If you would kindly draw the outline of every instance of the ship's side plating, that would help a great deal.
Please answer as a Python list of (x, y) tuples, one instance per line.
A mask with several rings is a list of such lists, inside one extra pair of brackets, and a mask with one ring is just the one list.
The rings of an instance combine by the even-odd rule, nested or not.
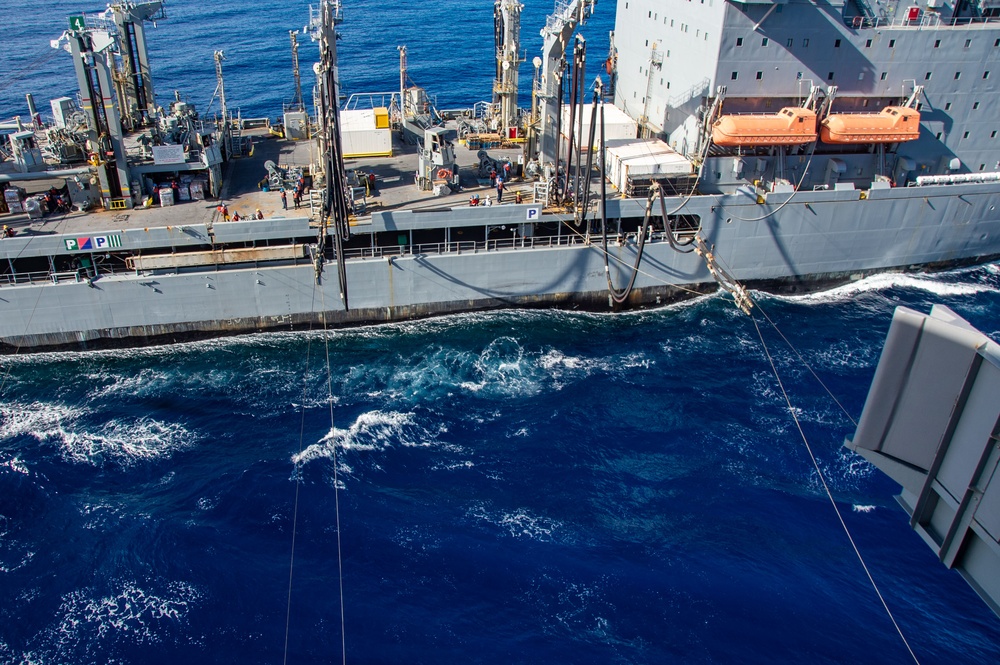
[[(558, 240), (528, 238), (463, 250), (458, 243), (432, 251), (411, 250), (397, 255), (347, 259), (346, 266), (351, 293), (351, 311), (343, 311), (335, 278), (317, 280), (313, 264), (242, 266), (103, 276), (96, 281), (14, 285), (0, 289), (0, 304), (9, 315), (0, 319), (0, 339), (12, 348), (59, 345), (97, 345), (103, 341), (178, 339), (187, 334), (249, 331), (272, 328), (300, 328), (325, 319), (330, 324), (371, 323), (494, 307), (544, 305), (608, 307), (607, 288), (600, 246), (585, 243), (582, 237), (568, 233)], [(802, 289), (817, 281), (851, 279), (878, 268), (959, 262), (972, 256), (1000, 255), (1000, 217), (994, 212), (1000, 200), (994, 185), (962, 185), (962, 196), (955, 196), (955, 184), (923, 187), (919, 198), (910, 189), (871, 189), (863, 199), (857, 190), (807, 192), (786, 204), (787, 194), (768, 194), (760, 204), (753, 190), (689, 200), (686, 211), (700, 220), (702, 236), (713, 246), (722, 266), (747, 283), (783, 281)], [(674, 251), (660, 233), (647, 247), (630, 304), (656, 303), (687, 294), (685, 289), (708, 290), (715, 282), (700, 257)], [(447, 217), (452, 229), (518, 225), (538, 208), (512, 205), (487, 209), (456, 208), (452, 213), (401, 213), (373, 217), (373, 226), (404, 233), (431, 223), (420, 217)], [(635, 253), (634, 238), (611, 246), (613, 278), (619, 286), (627, 280)], [(642, 201), (616, 200), (608, 202), (609, 216), (635, 219), (643, 214)], [(207, 232), (202, 227), (171, 231), (196, 240)], [(264, 237), (264, 229), (242, 226), (248, 236)], [(11, 243), (0, 246), (9, 255), (22, 250)], [(667, 199), (668, 210), (683, 200)]]
[[(1000, 28), (983, 18), (956, 21), (954, 5), (916, 23), (875, 16), (867, 4), (749, 3), (714, 0), (621, 0), (618, 5), (618, 64), (615, 104), (638, 120), (644, 136), (658, 136), (702, 166), (696, 196), (667, 198), (665, 209), (692, 224), (726, 272), (742, 282), (806, 288), (819, 282), (848, 280), (880, 269), (951, 265), (1000, 255), (1000, 186), (996, 164), (996, 77), (1000, 75)], [(65, 260), (71, 238), (8, 239), (0, 244), (0, 260), (48, 262), (52, 274), (43, 282), (11, 283), (0, 288), (0, 340), (7, 349), (177, 338), (188, 335), (329, 324), (369, 323), (502, 306), (547, 305), (610, 307), (601, 246), (569, 215), (544, 214), (538, 206), (511, 204), (489, 208), (453, 207), (421, 212), (378, 212), (351, 233), (370, 240), (370, 251), (357, 252), (355, 242), (339, 258), (300, 258), (149, 270), (120, 271), (91, 281), (58, 280), (57, 261)], [(711, 110), (721, 101), (726, 113), (774, 113), (786, 106), (800, 106), (821, 87), (828, 96), (824, 111), (877, 111), (904, 102), (920, 106), (922, 129), (918, 140), (896, 145), (840, 146), (721, 148), (706, 144)], [(201, 225), (122, 232), (113, 253), (198, 250), (238, 242), (316, 243), (307, 220), (288, 219), (215, 226), (213, 233)], [(714, 287), (714, 277), (698, 254), (679, 252), (666, 238), (661, 221), (647, 246), (628, 305), (649, 304)], [(609, 219), (626, 226), (610, 245), (612, 281), (619, 287), (628, 281), (637, 246), (634, 231), (646, 205), (643, 200), (609, 199), (605, 205)], [(344, 309), (336, 275), (343, 266), (352, 307)], [(414, 238), (431, 231), (443, 241), (424, 245)], [(391, 252), (379, 238), (402, 236)], [(316, 270), (323, 261), (342, 261), (334, 270)]]

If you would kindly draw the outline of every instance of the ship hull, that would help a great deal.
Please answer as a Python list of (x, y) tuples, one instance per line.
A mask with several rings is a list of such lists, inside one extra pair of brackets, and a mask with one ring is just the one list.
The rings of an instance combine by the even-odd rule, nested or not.
[[(504, 307), (577, 307), (602, 311), (611, 309), (599, 236), (593, 242), (532, 248), (528, 240), (510, 247), (478, 251), (414, 254), (346, 260), (349, 309), (343, 307), (335, 264), (327, 264), (318, 281), (312, 265), (193, 270), (171, 274), (116, 274), (95, 281), (8, 286), (0, 290), (5, 315), (0, 323), (0, 340), (4, 351), (136, 345), (273, 329), (298, 329), (381, 323), (452, 313)], [(823, 191), (758, 195), (750, 190), (727, 195), (693, 197), (685, 202), (684, 213), (701, 218), (700, 233), (724, 269), (747, 286), (762, 285), (771, 290), (809, 290), (889, 269), (944, 268), (1000, 257), (1000, 187), (995, 182), (888, 189)], [(647, 244), (633, 292), (625, 305), (635, 307), (660, 304), (715, 289), (715, 282), (703, 259), (694, 253), (680, 253), (662, 239)], [(634, 237), (609, 245), (612, 280), (618, 288), (627, 283), (636, 254)], [(637, 199), (608, 202), (609, 216), (640, 217), (645, 203)], [(669, 210), (685, 200), (668, 200)]]

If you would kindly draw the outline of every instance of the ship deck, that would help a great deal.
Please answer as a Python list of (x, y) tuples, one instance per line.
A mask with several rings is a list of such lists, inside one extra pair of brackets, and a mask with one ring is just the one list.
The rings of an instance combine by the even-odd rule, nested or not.
[[(73, 211), (65, 214), (51, 213), (37, 219), (30, 219), (27, 214), (0, 214), (0, 222), (13, 228), (19, 236), (63, 234), (83, 235), (112, 230), (215, 223), (219, 221), (216, 207), (224, 201), (231, 212), (250, 217), (259, 207), (265, 218), (317, 218), (310, 210), (305, 197), (299, 210), (293, 209), (292, 193), (288, 191), (288, 210), (282, 209), (279, 191), (262, 191), (257, 185), (268, 175), (264, 163), (271, 160), (280, 166), (308, 167), (319, 160), (314, 140), (290, 141), (273, 135), (264, 129), (244, 132), (244, 136), (253, 136), (254, 148), (251, 156), (231, 160), (224, 165), (221, 195), (218, 199), (183, 201), (171, 206), (109, 211)], [(418, 146), (405, 143), (394, 131), (392, 156), (345, 159), (345, 169), (375, 173), (377, 188), (376, 195), (367, 199), (365, 212), (351, 222), (361, 233), (372, 213), (391, 210), (415, 210), (468, 205), (469, 197), (478, 193), (483, 200), (488, 194), (495, 200), (494, 188), (477, 183), (478, 151), (469, 149), (464, 145), (456, 145), (456, 155), (460, 168), (461, 192), (442, 196), (418, 190), (413, 180), (417, 167)], [(15, 182), (31, 195), (64, 186), (64, 178)], [(532, 182), (525, 180), (516, 180), (506, 185), (504, 204), (513, 203), (516, 189), (521, 191), (525, 202), (531, 201)], [(520, 150), (488, 150), (491, 157), (509, 159), (515, 163)]]

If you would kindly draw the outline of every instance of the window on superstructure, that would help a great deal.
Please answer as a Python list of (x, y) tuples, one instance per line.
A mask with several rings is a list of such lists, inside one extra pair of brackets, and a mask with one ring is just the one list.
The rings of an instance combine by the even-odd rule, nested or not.
[(827, 80), (829, 81), (833, 81), (834, 79), (834, 71), (833, 73), (832, 71), (828, 73)]
[(973, 107), (972, 105), (973, 110), (977, 110), (979, 108), (980, 102), (976, 101), (978, 102), (974, 102)]
[(1000, 39), (996, 39), (994, 45), (995, 48), (1000, 47)]
[(956, 72), (954, 76), (955, 81), (956, 80), (959, 80), (961, 75), (961, 72)]
[(803, 47), (808, 47), (809, 45), (809, 40), (808, 38), (804, 38), (803, 41)]
[(995, 130), (994, 129), (991, 133), (990, 138), (996, 138), (997, 134), (997, 131)]
[(858, 76), (858, 80), (861, 81), (863, 81), (865, 76), (865, 73), (864, 72), (860, 72)]
[(941, 41), (942, 40), (935, 40), (934, 44), (934, 48), (939, 48)]
[(890, 48), (894, 48), (896, 39), (890, 39), (889, 42), (888, 47)]
[(930, 80), (932, 75), (932, 72), (926, 72), (925, 75), (925, 80)]
[(756, 74), (756, 80), (762, 80), (762, 71), (757, 71)]
[(940, 140), (942, 136), (942, 133), (941, 132), (937, 132), (935, 136), (936, 140)]
[(985, 71), (982, 78), (985, 80), (989, 78), (990, 73), (989, 71)]
[(866, 48), (870, 48), (872, 46), (873, 40), (869, 39), (867, 40), (866, 41)]
[(882, 81), (886, 80), (887, 76), (887, 72), (882, 72), (880, 75), (880, 80)]
[(947, 102), (946, 104), (945, 102), (944, 110), (947, 111), (951, 109), (951, 102)]
[(980, 164), (979, 170), (982, 171), (986, 170), (985, 169), (985, 164)]
[(800, 71), (796, 73), (796, 80), (801, 80), (802, 78), (803, 73)]
[(763, 37), (761, 42), (761, 46), (763, 47), (767, 47), (769, 43), (769, 38), (765, 37)]
[(834, 45), (835, 48), (840, 48), (841, 44), (841, 39), (836, 39)]
[(869, 103), (869, 100), (867, 99), (863, 99), (862, 102), (862, 107), (867, 107)]
[(964, 47), (966, 48), (970, 48), (971, 44), (971, 39), (967, 39), (966, 38)]
[(652, 12), (651, 9), (648, 13), (648, 18), (652, 18)]
[(734, 81), (738, 79), (738, 72), (734, 71), (731, 74), (731, 80), (735, 80)]
[(969, 136), (969, 131), (965, 131), (963, 134), (963, 139), (967, 139)]
[(793, 39), (790, 38), (786, 40), (786, 47), (788, 48), (792, 48), (793, 46)]
[(742, 37), (738, 37), (736, 40), (736, 46), (738, 47), (742, 47), (743, 45), (743, 41), (744, 41)]

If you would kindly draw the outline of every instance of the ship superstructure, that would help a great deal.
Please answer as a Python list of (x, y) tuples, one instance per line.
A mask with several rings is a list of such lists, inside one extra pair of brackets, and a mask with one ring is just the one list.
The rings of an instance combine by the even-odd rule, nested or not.
[[(594, 0), (558, 0), (542, 32), (543, 52), (533, 59), (532, 110), (517, 109), (517, 63), (529, 60), (516, 39), (521, 7), (513, 1), (495, 0), (497, 68), (492, 100), (458, 112), (437, 109), (433, 94), (410, 82), (401, 45), (398, 92), (355, 94), (341, 106), (334, 27), (350, 15), (339, 0), (324, 0), (311, 16), (310, 30), (323, 44), (312, 119), (303, 108), (296, 65), (295, 106), (285, 108), (285, 127), (257, 127), (226, 112), (214, 123), (177, 99), (168, 113), (127, 102), (149, 84), (123, 74), (119, 106), (164, 145), (143, 146), (131, 140), (119, 112), (124, 158), (113, 151), (70, 171), (0, 175), (0, 179), (58, 178), (100, 185), (102, 213), (70, 213), (44, 223), (19, 217), (18, 235), (0, 241), (0, 292), (7, 315), (0, 322), (0, 348), (90, 347), (279, 328), (371, 323), (496, 307), (567, 306), (601, 309), (659, 304), (722, 287), (748, 308), (745, 285), (795, 291), (854, 279), (879, 270), (954, 266), (1000, 256), (1000, 152), (995, 145), (996, 76), (1000, 76), (1000, 31), (987, 4), (915, 8), (891, 4), (742, 3), (735, 0), (619, 0), (613, 47), (604, 68), (586, 67), (587, 43), (574, 32), (598, 8)], [(130, 170), (130, 202), (108, 190), (99, 172), (125, 163)], [(85, 22), (68, 35), (93, 52), (100, 24)], [(116, 58), (125, 41), (104, 54), (110, 71), (128, 72)], [(25, 131), (20, 162), (40, 162)], [(222, 54), (215, 64), (223, 99)], [(614, 84), (592, 86), (597, 72)]]
[[(991, 173), (1000, 170), (997, 115), (1000, 68), (1000, 26), (994, 1), (948, 2), (933, 0), (918, 5), (899, 1), (753, 2), (710, 0), (630, 0), (618, 3), (617, 26), (628, 26), (629, 39), (618, 39), (616, 105), (638, 121), (642, 135), (664, 138), (679, 153), (698, 156), (708, 148), (707, 165), (700, 187), (703, 192), (722, 191), (738, 179), (743, 170), (721, 156), (747, 156), (756, 180), (793, 182), (806, 189), (849, 181), (860, 187), (883, 177), (896, 186), (906, 186), (920, 176)], [(920, 130), (915, 140), (867, 140), (848, 146), (825, 138), (815, 143), (808, 175), (803, 173), (807, 143), (787, 153), (793, 158), (780, 163), (777, 143), (709, 148), (710, 124), (723, 116), (778, 113), (782, 108), (807, 106), (807, 102), (821, 109), (821, 123), (829, 116), (842, 123), (854, 114), (879, 114), (885, 107), (908, 106), (919, 114)]]

